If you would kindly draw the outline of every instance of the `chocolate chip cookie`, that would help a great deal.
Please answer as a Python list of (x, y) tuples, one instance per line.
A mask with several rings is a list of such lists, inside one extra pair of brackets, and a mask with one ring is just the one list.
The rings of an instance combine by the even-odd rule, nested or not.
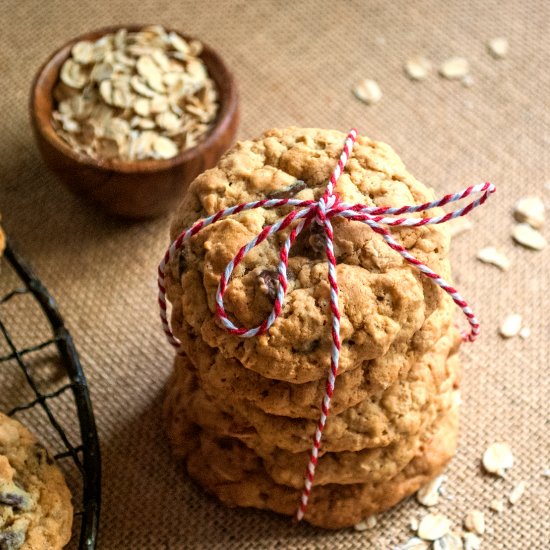
[(0, 550), (57, 550), (63, 548), (70, 540), (73, 515), (70, 492), (59, 469), (47, 451), (27, 429), (18, 422), (0, 413)]

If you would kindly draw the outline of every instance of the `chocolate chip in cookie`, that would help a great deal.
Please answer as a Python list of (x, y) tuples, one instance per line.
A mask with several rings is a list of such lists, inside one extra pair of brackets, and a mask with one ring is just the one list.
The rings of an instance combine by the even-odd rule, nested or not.
[(25, 534), (20, 531), (14, 532), (16, 531), (7, 530), (9, 531), (0, 532), (0, 550), (17, 550), (24, 544), (25, 540)]
[(324, 227), (316, 223), (312, 223), (309, 229), (309, 233), (308, 242), (309, 246), (315, 257), (323, 257), (325, 252), (326, 238)]
[(28, 511), (32, 506), (32, 499), (30, 495), (22, 489), (12, 483), (8, 484), (0, 484), (0, 504), (12, 507), (21, 510)]
[(0, 529), (0, 550), (17, 550), (22, 547), (25, 542), (28, 526), (28, 522), (22, 519), (14, 521), (7, 529)]

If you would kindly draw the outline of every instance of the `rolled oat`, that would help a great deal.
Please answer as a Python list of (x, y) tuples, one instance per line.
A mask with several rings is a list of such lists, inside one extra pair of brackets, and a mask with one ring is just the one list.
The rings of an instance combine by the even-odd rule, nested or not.
[(169, 33), (159, 26), (150, 26), (133, 33), (122, 28), (115, 34), (108, 34), (94, 42), (86, 41), (77, 42), (72, 48), (70, 57), (63, 64), (60, 73), (60, 80), (54, 90), (56, 107), (52, 114), (54, 126), (59, 135), (75, 150), (93, 158), (132, 160), (173, 158), (182, 150), (196, 145), (213, 126), (219, 107), (216, 87), (199, 56), (203, 46), (197, 41), (187, 41), (173, 32)]

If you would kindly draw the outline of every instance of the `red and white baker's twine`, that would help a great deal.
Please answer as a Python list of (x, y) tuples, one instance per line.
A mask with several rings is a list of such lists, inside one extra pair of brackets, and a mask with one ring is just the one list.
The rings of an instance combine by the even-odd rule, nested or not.
[[(326, 424), (338, 371), (340, 348), (340, 318), (336, 264), (333, 246), (334, 237), (331, 218), (338, 217), (366, 223), (372, 230), (381, 235), (390, 248), (400, 253), (405, 260), (415, 266), (444, 290), (462, 310), (470, 325), (470, 332), (462, 335), (464, 340), (473, 342), (479, 333), (479, 324), (471, 309), (458, 291), (432, 270), (421, 262), (395, 241), (388, 229), (382, 226), (414, 227), (442, 223), (467, 214), (486, 201), (496, 187), (490, 183), (480, 184), (425, 204), (397, 207), (376, 207), (341, 202), (334, 189), (349, 157), (357, 136), (356, 130), (352, 128), (347, 137), (339, 161), (330, 178), (324, 194), (318, 201), (290, 199), (266, 199), (233, 206), (200, 221), (181, 233), (168, 249), (158, 268), (159, 301), (161, 321), (168, 340), (174, 347), (179, 348), (181, 344), (172, 332), (168, 321), (165, 285), (165, 270), (168, 263), (174, 258), (185, 242), (205, 227), (234, 214), (257, 208), (277, 208), (285, 206), (297, 207), (275, 224), (265, 227), (258, 236), (240, 249), (234, 258), (230, 261), (221, 277), (216, 295), (216, 313), (228, 332), (246, 338), (265, 333), (273, 324), (281, 312), (287, 290), (287, 268), (289, 251), (298, 235), (314, 221), (325, 229), (325, 250), (328, 261), (328, 276), (330, 287), (330, 306), (332, 318), (332, 337), (331, 364), (321, 408), (321, 415), (314, 437), (304, 481), (304, 486), (296, 516), (298, 520), (302, 519), (306, 511), (313, 484), (323, 431)], [(250, 329), (237, 327), (228, 317), (224, 308), (224, 294), (233, 271), (247, 253), (270, 236), (285, 229), (298, 219), (280, 250), (280, 260), (278, 266), (278, 286), (273, 308), (268, 317), (259, 325)], [(384, 217), (420, 212), (461, 200), (479, 192), (481, 196), (464, 207), (434, 218), (394, 217)]]

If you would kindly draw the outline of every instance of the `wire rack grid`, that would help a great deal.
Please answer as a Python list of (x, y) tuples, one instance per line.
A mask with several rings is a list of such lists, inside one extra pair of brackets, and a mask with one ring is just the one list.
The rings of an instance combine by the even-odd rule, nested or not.
[[(44, 443), (55, 452), (54, 457), (64, 472), (74, 500), (75, 516), (71, 545), (81, 550), (95, 550), (97, 542), (99, 523), (101, 488), (101, 467), (99, 443), (88, 386), (72, 337), (66, 328), (55, 301), (24, 260), (16, 253), (8, 239), (0, 274), (0, 332), (3, 339), (0, 355), (0, 409), (8, 415), (19, 419), (32, 431), (41, 435)], [(41, 335), (37, 334), (37, 325), (42, 325)], [(32, 306), (36, 310), (33, 317)]]

